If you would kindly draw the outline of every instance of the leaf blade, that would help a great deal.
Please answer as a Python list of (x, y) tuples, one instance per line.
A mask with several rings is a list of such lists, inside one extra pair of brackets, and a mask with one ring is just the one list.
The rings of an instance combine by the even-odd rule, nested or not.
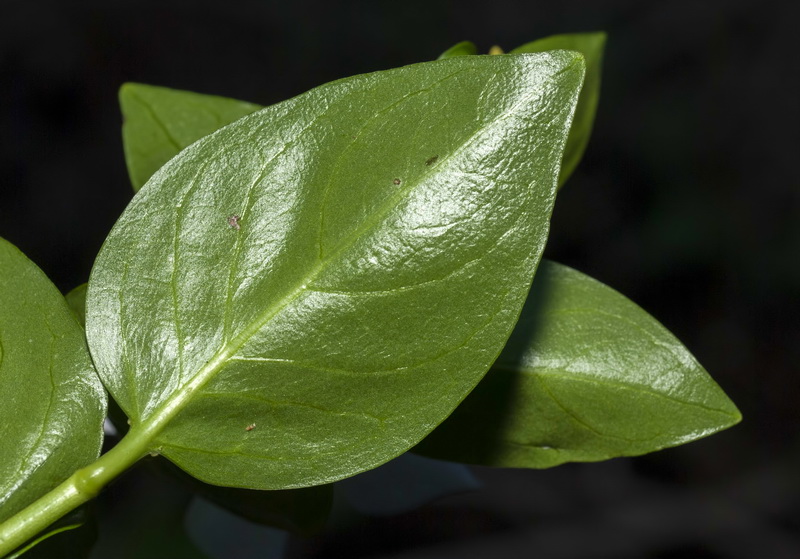
[(736, 424), (741, 418), (737, 409), (680, 342), (638, 306), (614, 290), (575, 270), (543, 259), (520, 320), (505, 349), (482, 382), (458, 409), (413, 451), (439, 458), (492, 466), (546, 468), (570, 461), (597, 461), (620, 456), (634, 456), (693, 441)]
[(559, 181), (559, 188), (565, 183), (578, 165), (584, 153), (590, 137), (599, 100), (603, 51), (606, 39), (605, 32), (591, 32), (549, 36), (520, 46), (509, 52), (514, 53), (534, 53), (557, 49), (575, 50), (582, 53), (586, 60), (586, 76), (565, 150)]
[(477, 54), (477, 47), (472, 41), (462, 41), (452, 46), (440, 54), (437, 60), (441, 60), (458, 56), (475, 55)]
[(77, 469), (97, 458), (102, 441), (106, 395), (93, 369), (82, 330), (59, 292), (39, 269), (9, 242), (0, 238), (0, 402), (0, 475), (0, 521), (6, 520), (65, 480)]
[(123, 146), (128, 171), (134, 191), (138, 191), (161, 166), (193, 142), (240, 118), (260, 109), (260, 105), (228, 98), (136, 83), (126, 83), (119, 90), (119, 101), (124, 120), (122, 128)]
[[(537, 55), (457, 58), (341, 80), (243, 119), (198, 142), (160, 170), (132, 202), (106, 241), (91, 275), (87, 302), (87, 334), (100, 374), (132, 421), (131, 431), (152, 429), (155, 449), (199, 479), (214, 484), (270, 489), (322, 484), (371, 468), (403, 452), (446, 416), (483, 375), (510, 332), (546, 238), (561, 151), (583, 73), (582, 59), (573, 53), (559, 52)], [(453, 291), (469, 295), (453, 301)]]

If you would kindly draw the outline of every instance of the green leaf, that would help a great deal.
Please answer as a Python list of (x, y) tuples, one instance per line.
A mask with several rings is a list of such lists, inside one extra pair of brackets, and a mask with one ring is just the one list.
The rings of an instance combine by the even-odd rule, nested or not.
[(336, 81), (242, 119), (191, 146), (160, 170), (130, 204), (105, 242), (91, 275), (87, 301), (87, 336), (100, 375), (131, 420), (130, 440), (143, 441), (197, 478), (213, 484), (262, 489), (278, 489), (327, 483), (376, 466), (406, 451), (446, 417), (480, 379), (501, 350), (516, 321), (546, 239), (561, 154), (583, 74), (582, 56), (559, 51), (540, 55), (459, 57)]
[(85, 316), (86, 296), (87, 284), (83, 283), (74, 288), (64, 296), (70, 309), (73, 313), (82, 327), (85, 326)]
[(82, 329), (69, 309), (62, 295), (40, 270), (13, 245), (0, 238), (0, 403), (0, 522), (6, 520), (65, 480), (75, 471), (96, 459), (101, 447), (106, 403), (106, 395), (92, 366)]
[(525, 44), (510, 51), (512, 53), (535, 53), (558, 49), (574, 50), (583, 54), (586, 61), (586, 74), (583, 89), (580, 95), (564, 154), (559, 180), (559, 188), (563, 185), (578, 165), (589, 141), (594, 121), (600, 93), (601, 71), (603, 51), (607, 35), (601, 32), (555, 35)]
[(454, 45), (442, 53), (437, 60), (441, 60), (459, 56), (472, 55), (477, 55), (477, 48), (475, 44), (469, 41), (463, 41)]
[(119, 99), (124, 120), (122, 131), (124, 152), (129, 174), (134, 190), (138, 191), (157, 170), (184, 148), (201, 138), (232, 122), (261, 108), (259, 105), (227, 98), (135, 83), (126, 83), (120, 88)]
[(522, 316), (507, 345), (489, 373), (458, 409), (413, 451), (435, 457), (491, 466), (546, 468), (570, 461), (597, 461), (620, 456), (639, 455), (701, 438), (736, 424), (741, 418), (739, 411), (681, 343), (651, 316), (619, 293), (584, 274), (554, 262), (542, 261)]

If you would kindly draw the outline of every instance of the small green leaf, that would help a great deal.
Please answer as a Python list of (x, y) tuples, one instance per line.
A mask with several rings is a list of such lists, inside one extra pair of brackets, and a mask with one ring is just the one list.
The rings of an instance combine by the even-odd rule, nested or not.
[(156, 171), (185, 147), (222, 127), (261, 108), (259, 105), (227, 98), (135, 83), (126, 83), (120, 88), (119, 99), (124, 120), (122, 130), (125, 158), (134, 191), (138, 191)]
[(86, 296), (87, 284), (83, 283), (74, 288), (64, 296), (70, 309), (76, 317), (81, 325), (81, 326), (85, 326), (85, 314)]
[(469, 41), (463, 41), (454, 45), (442, 53), (437, 60), (441, 60), (459, 56), (472, 55), (477, 55), (477, 48), (475, 44)]
[(340, 80), (250, 115), (192, 145), (160, 170), (125, 210), (101, 249), (90, 279), (87, 300), (87, 335), (100, 375), (131, 420), (130, 440), (143, 441), (197, 478), (215, 484), (258, 489), (278, 489), (327, 483), (374, 467), (406, 451), (445, 418), (482, 377), (501, 350), (516, 321), (546, 239), (566, 131), (583, 78), (583, 57), (573, 52), (557, 51), (545, 54), (454, 58)]
[(455, 412), (414, 451), (440, 458), (493, 466), (546, 468), (570, 461), (597, 461), (620, 456), (639, 455), (701, 438), (736, 424), (741, 418), (739, 411), (681, 343), (645, 311), (614, 290), (579, 272), (554, 262), (542, 261), (521, 318), (501, 356), (484, 379)]
[(106, 395), (92, 366), (82, 329), (69, 309), (62, 295), (40, 270), (13, 245), (0, 238), (0, 403), (0, 522), (4, 521), (61, 483), (75, 471), (96, 459), (101, 447), (106, 403)]
[(514, 48), (510, 53), (533, 53), (559, 49), (574, 50), (582, 53), (586, 61), (586, 75), (582, 92), (581, 92), (565, 150), (559, 180), (559, 187), (563, 185), (580, 162), (590, 137), (594, 121), (600, 93), (601, 71), (603, 51), (607, 35), (602, 32), (554, 35)]

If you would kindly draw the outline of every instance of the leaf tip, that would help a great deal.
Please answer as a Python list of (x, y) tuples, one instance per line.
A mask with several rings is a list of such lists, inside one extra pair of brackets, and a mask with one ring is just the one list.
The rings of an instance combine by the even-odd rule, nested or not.
[(121, 103), (125, 100), (135, 95), (137, 90), (142, 88), (143, 84), (135, 82), (124, 82), (120, 87), (118, 93), (118, 97)]

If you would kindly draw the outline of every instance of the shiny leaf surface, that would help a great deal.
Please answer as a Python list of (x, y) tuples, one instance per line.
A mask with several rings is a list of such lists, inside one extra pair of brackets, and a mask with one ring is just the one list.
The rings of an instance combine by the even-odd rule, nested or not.
[(102, 440), (106, 395), (92, 366), (82, 329), (69, 309), (62, 295), (38, 267), (7, 241), (0, 239), (0, 403), (0, 521), (7, 519), (52, 489), (80, 468), (97, 458)]
[(559, 180), (559, 186), (563, 185), (578, 165), (589, 141), (594, 121), (600, 93), (601, 72), (603, 51), (607, 34), (600, 32), (555, 35), (525, 44), (510, 51), (512, 53), (535, 53), (558, 49), (574, 50), (582, 53), (586, 61), (586, 76), (565, 150)]
[(517, 318), (546, 239), (561, 154), (583, 76), (583, 58), (569, 51), (536, 55), (460, 57), (340, 80), (248, 116), (189, 147), (154, 175), (117, 222), (98, 257), (90, 279), (87, 302), (87, 338), (102, 378), (132, 422), (130, 436), (152, 440), (151, 447), (206, 483), (273, 490), (326, 483), (376, 466), (406, 451), (446, 417), (480, 379), (501, 350)]
[(520, 321), (502, 354), (481, 383), (454, 413), (414, 451), (440, 458), (494, 466), (546, 468), (570, 461), (596, 461), (616, 457), (642, 454), (692, 441), (736, 424), (741, 418), (739, 411), (681, 343), (645, 311), (614, 290), (579, 272), (554, 262), (542, 261)]
[(124, 120), (122, 130), (124, 152), (129, 174), (134, 190), (138, 191), (157, 170), (184, 148), (199, 139), (236, 120), (261, 108), (259, 105), (227, 98), (135, 83), (126, 83), (120, 88), (119, 99)]
[(477, 54), (477, 48), (475, 44), (469, 41), (463, 41), (454, 45), (442, 53), (437, 60), (441, 60), (458, 56), (475, 55)]

